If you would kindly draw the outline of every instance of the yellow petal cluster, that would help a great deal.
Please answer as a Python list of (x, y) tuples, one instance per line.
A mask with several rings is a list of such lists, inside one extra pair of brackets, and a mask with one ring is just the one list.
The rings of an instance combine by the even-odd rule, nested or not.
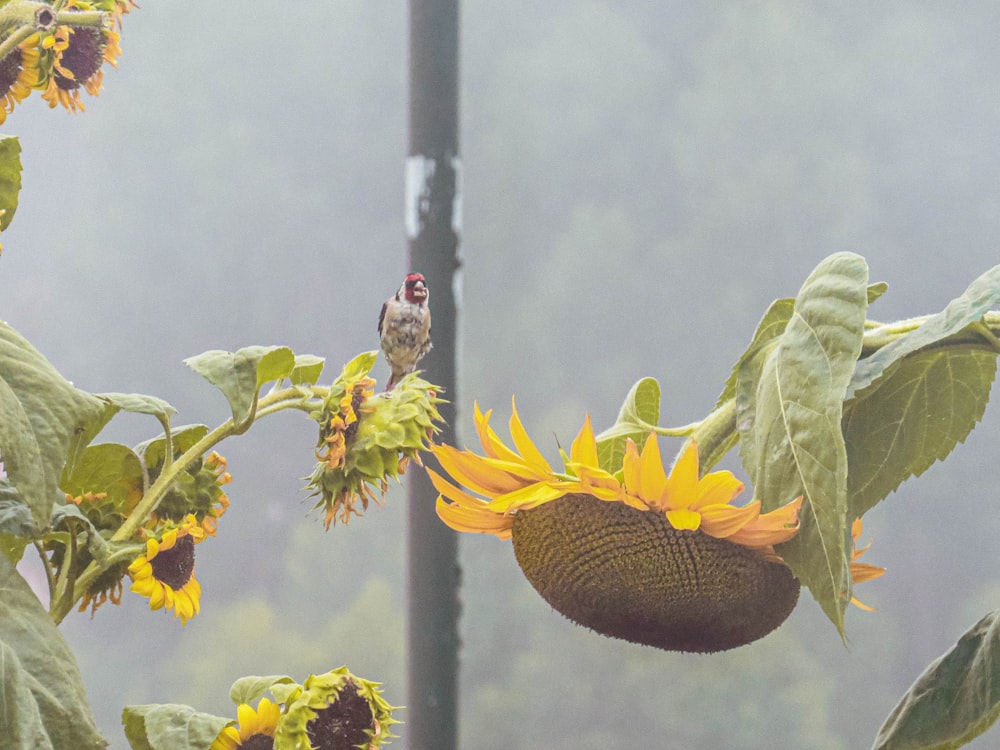
[[(256, 711), (249, 704), (240, 704), (237, 709), (238, 728), (231, 726), (224, 727), (210, 746), (210, 750), (237, 750), (250, 747), (263, 747), (267, 741), (262, 738), (270, 738), (272, 746), (280, 713), (280, 707), (265, 697), (260, 700)], [(261, 735), (261, 740), (250, 741)]]
[(483, 412), (475, 404), (474, 421), (484, 455), (446, 445), (436, 445), (431, 448), (442, 468), (455, 483), (428, 468), (428, 472), (438, 492), (437, 513), (446, 524), (458, 531), (491, 533), (502, 539), (510, 539), (514, 514), (571, 494), (589, 495), (608, 502), (619, 502), (642, 511), (662, 512), (675, 529), (697, 531), (772, 554), (771, 546), (789, 540), (797, 533), (801, 497), (771, 512), (762, 515), (759, 500), (743, 507), (730, 504), (745, 486), (728, 471), (714, 472), (699, 476), (697, 443), (689, 441), (669, 474), (664, 469), (655, 433), (650, 433), (641, 451), (629, 440), (620, 470), (613, 474), (600, 467), (596, 441), (589, 415), (572, 443), (569, 457), (564, 456), (565, 472), (555, 472), (527, 434), (513, 404), (509, 426), (514, 448), (508, 447), (488, 424), (492, 411)]

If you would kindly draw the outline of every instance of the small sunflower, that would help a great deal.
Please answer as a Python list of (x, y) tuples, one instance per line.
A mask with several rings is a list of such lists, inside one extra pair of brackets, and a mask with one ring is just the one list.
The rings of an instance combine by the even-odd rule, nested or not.
[(279, 747), (292, 748), (311, 748), (315, 750), (339, 750), (349, 748), (376, 750), (387, 742), (390, 737), (389, 726), (397, 722), (391, 717), (395, 708), (386, 702), (381, 693), (380, 684), (353, 676), (345, 666), (320, 675), (310, 675), (301, 686), (295, 686), (288, 696), (285, 712), (279, 720), (276, 735), (279, 739)]
[(488, 424), (491, 412), (482, 413), (476, 404), (474, 420), (485, 456), (441, 444), (430, 449), (456, 484), (428, 468), (428, 472), (438, 492), (437, 513), (448, 526), (459, 531), (489, 533), (513, 542), (515, 556), (527, 579), (551, 606), (568, 618), (601, 634), (670, 650), (715, 652), (743, 645), (766, 635), (784, 622), (798, 601), (800, 584), (772, 546), (789, 540), (797, 533), (801, 496), (768, 513), (760, 513), (760, 500), (739, 507), (731, 503), (745, 486), (727, 470), (700, 475), (697, 444), (689, 440), (668, 475), (664, 468), (655, 434), (650, 433), (641, 450), (629, 440), (620, 466), (613, 473), (599, 464), (597, 444), (589, 417), (574, 440), (561, 472), (554, 471), (525, 431), (514, 405), (509, 427), (515, 448), (506, 446)]
[(231, 726), (224, 727), (210, 746), (210, 750), (271, 750), (274, 746), (276, 728), (280, 715), (280, 708), (268, 699), (263, 697), (259, 702), (256, 710), (250, 705), (242, 704), (237, 707), (238, 728)]
[(128, 571), (133, 580), (130, 590), (149, 598), (151, 609), (175, 609), (175, 617), (180, 617), (183, 624), (200, 611), (201, 588), (194, 576), (194, 545), (205, 539), (205, 531), (194, 515), (188, 515), (181, 524), (165, 531), (160, 539), (151, 538), (146, 541), (146, 552), (129, 564)]

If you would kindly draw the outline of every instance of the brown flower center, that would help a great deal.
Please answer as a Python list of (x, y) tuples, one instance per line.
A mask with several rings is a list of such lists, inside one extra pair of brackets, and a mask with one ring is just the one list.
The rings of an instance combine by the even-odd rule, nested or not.
[(273, 750), (274, 746), (274, 738), (268, 735), (261, 733), (257, 733), (244, 740), (239, 746), (239, 750)]
[(766, 560), (753, 549), (708, 536), (700, 531), (681, 531), (673, 528), (661, 512), (637, 510), (620, 503), (605, 502), (588, 495), (570, 495), (515, 515), (512, 534), (515, 556), (527, 579), (551, 606), (571, 620), (609, 636), (669, 650), (715, 652), (743, 645), (766, 635), (784, 622), (798, 601), (800, 585), (787, 566)]
[(22, 54), (19, 49), (15, 49), (8, 55), (0, 61), (0, 98), (8, 93), (20, 74), (22, 59)]
[(70, 35), (68, 47), (62, 52), (60, 65), (72, 72), (75, 78), (71, 79), (55, 71), (55, 82), (61, 89), (69, 91), (78, 89), (92, 76), (99, 70), (103, 62), (103, 56), (105, 41), (101, 30), (90, 28), (76, 28), (74, 33)]
[(182, 589), (191, 579), (194, 568), (194, 541), (190, 534), (177, 538), (174, 546), (165, 550), (161, 548), (158, 553), (150, 562), (155, 578), (175, 591)]
[(356, 685), (349, 680), (340, 691), (335, 702), (325, 708), (317, 711), (317, 717), (306, 724), (309, 741), (316, 750), (340, 750), (344, 748), (368, 747), (374, 724), (374, 717), (369, 702), (359, 694)]

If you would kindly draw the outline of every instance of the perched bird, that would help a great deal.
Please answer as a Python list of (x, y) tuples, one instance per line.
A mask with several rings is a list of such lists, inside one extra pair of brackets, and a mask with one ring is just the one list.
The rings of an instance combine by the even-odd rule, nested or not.
[(381, 341), (381, 346), (391, 370), (391, 375), (385, 390), (390, 391), (404, 375), (414, 371), (418, 362), (432, 347), (430, 339), (431, 315), (428, 305), (429, 293), (424, 276), (419, 273), (409, 273), (396, 293), (386, 301), (381, 310), (378, 325)]

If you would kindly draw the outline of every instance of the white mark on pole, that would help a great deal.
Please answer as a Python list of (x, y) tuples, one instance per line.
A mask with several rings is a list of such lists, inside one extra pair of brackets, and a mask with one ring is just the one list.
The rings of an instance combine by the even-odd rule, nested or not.
[(405, 165), (405, 226), (407, 238), (412, 240), (418, 237), (424, 228), (425, 218), (429, 213), (431, 193), (431, 183), (436, 170), (436, 161), (432, 159), (419, 154), (407, 157)]

